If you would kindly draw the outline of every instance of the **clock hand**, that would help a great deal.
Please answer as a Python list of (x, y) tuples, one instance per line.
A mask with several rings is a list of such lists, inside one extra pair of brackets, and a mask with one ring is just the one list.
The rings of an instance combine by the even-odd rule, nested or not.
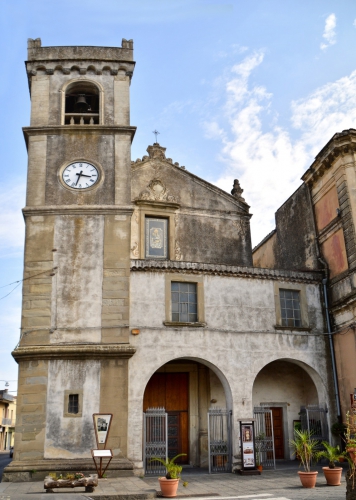
[[(80, 176), (87, 177), (91, 177), (91, 175), (80, 174), (82, 175)], [(77, 173), (77, 175), (78, 175), (78, 174)]]
[(76, 174), (78, 177), (77, 181), (75, 185), (77, 185), (80, 178), (83, 174), (82, 175), (82, 170), (80, 173), (76, 173)]

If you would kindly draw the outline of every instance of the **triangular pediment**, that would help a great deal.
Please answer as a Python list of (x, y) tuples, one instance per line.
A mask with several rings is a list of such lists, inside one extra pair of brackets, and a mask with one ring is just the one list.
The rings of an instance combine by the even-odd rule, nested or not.
[(235, 180), (230, 194), (186, 170), (185, 166), (180, 166), (178, 162), (173, 162), (171, 158), (166, 158), (166, 148), (155, 143), (147, 148), (148, 154), (132, 162), (132, 201), (149, 201), (161, 203), (176, 203), (188, 208), (208, 210), (237, 212), (245, 215), (249, 214), (249, 207), (242, 196), (243, 189), (239, 186), (239, 181)]

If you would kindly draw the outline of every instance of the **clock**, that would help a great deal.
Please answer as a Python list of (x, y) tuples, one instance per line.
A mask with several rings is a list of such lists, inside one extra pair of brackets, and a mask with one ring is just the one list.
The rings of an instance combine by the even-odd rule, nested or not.
[(88, 162), (84, 161), (77, 161), (72, 163), (71, 163), (64, 168), (61, 175), (63, 181), (65, 185), (73, 189), (84, 190), (90, 188), (94, 186), (99, 182), (100, 178), (100, 173), (99, 168)]

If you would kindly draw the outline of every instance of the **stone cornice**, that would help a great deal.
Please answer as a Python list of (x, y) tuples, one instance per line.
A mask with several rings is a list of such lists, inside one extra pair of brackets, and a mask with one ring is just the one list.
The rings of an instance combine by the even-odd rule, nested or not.
[(356, 153), (356, 129), (349, 129), (340, 133), (336, 133), (318, 154), (315, 158), (315, 160), (309, 168), (303, 175), (301, 179), (306, 183), (311, 185), (321, 177), (327, 169), (331, 167), (333, 163), (339, 156), (343, 156), (347, 154), (352, 154)]
[(161, 209), (162, 207), (170, 209), (174, 211), (180, 208), (180, 204), (171, 202), (163, 201), (161, 201), (143, 200), (138, 199), (133, 202), (137, 205), (152, 207)]
[(133, 212), (133, 206), (98, 205), (57, 205), (46, 206), (24, 207), (22, 210), (24, 218), (31, 216), (68, 215), (124, 215), (131, 216)]
[(127, 359), (132, 357), (136, 351), (135, 347), (129, 344), (52, 344), (48, 345), (42, 345), (17, 347), (12, 353), (12, 355), (16, 361), (39, 359), (92, 359), (115, 358)]
[(116, 135), (120, 134), (123, 135), (127, 134), (131, 136), (131, 143), (136, 131), (136, 127), (129, 126), (105, 125), (57, 125), (59, 126), (27, 127), (23, 127), (23, 132), (27, 146), (28, 148), (28, 140), (30, 136), (49, 135), (59, 135), (72, 134), (74, 130), (77, 133), (82, 132), (86, 134), (101, 135)]
[(217, 264), (210, 264), (190, 262), (173, 261), (147, 260), (131, 259), (131, 271), (156, 272), (173, 272), (189, 274), (205, 274), (225, 276), (275, 280), (282, 281), (280, 280), (295, 282), (313, 283), (317, 284), (321, 282), (324, 274), (315, 271), (305, 272), (270, 269), (248, 267), (232, 266)]

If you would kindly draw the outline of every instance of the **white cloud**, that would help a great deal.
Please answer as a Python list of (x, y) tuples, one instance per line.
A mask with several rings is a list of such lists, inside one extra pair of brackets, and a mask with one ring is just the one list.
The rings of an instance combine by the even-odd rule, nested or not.
[(326, 18), (324, 31), (323, 35), (324, 41), (320, 44), (320, 48), (323, 50), (336, 43), (336, 34), (335, 30), (336, 26), (336, 18), (335, 14), (332, 13)]
[(0, 191), (0, 251), (3, 252), (10, 249), (19, 249), (23, 247), (24, 241), (24, 221), (22, 216), (21, 209), (25, 204), (25, 185), (22, 180), (20, 185), (18, 184), (15, 179), (13, 183), (17, 186), (13, 188), (3, 187)]
[[(251, 211), (254, 215), (251, 222), (253, 243), (256, 244), (275, 226), (274, 213), (301, 183), (300, 177), (309, 166), (318, 152), (336, 132), (355, 126), (356, 120), (356, 70), (349, 76), (323, 86), (304, 98), (291, 103), (291, 116), (290, 127), (280, 127), (273, 109), (273, 96), (263, 86), (250, 84), (250, 77), (253, 72), (263, 61), (263, 51), (246, 57), (240, 64), (234, 66), (225, 82), (223, 91), (225, 103), (222, 115), (204, 124), (206, 132), (222, 142), (222, 158), (226, 165), (225, 171), (215, 184), (230, 193), (234, 178), (239, 178), (246, 200), (251, 206)], [(268, 129), (264, 123), (268, 117)]]

